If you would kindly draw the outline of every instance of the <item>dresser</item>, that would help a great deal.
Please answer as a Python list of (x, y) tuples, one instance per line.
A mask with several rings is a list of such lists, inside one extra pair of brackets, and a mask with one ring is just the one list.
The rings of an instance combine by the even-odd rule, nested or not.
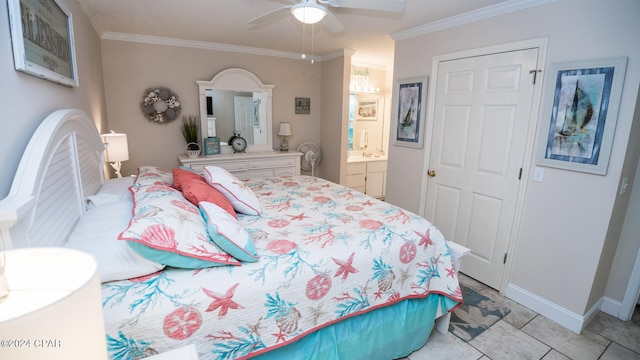
[(243, 153), (223, 154), (208, 156), (201, 156), (194, 158), (183, 155), (178, 156), (181, 166), (188, 167), (200, 173), (205, 166), (214, 165), (223, 168), (242, 180), (259, 177), (268, 177), (288, 175), (300, 175), (300, 164), (302, 153), (294, 151), (266, 151), (264, 152), (253, 152)]

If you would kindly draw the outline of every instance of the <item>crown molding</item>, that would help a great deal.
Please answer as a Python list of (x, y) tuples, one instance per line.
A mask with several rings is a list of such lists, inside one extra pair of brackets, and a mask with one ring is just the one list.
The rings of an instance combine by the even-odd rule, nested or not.
[(344, 56), (352, 56), (356, 51), (352, 49), (343, 49), (321, 56), (313, 56), (303, 60), (298, 52), (296, 53), (259, 48), (200, 41), (178, 39), (172, 38), (143, 35), (115, 32), (104, 32), (101, 38), (105, 40), (110, 40), (159, 45), (184, 47), (247, 54), (268, 56), (308, 61), (312, 59), (316, 62), (326, 61)]
[(295, 59), (300, 59), (300, 54), (296, 53), (259, 48), (201, 41), (187, 40), (153, 36), (114, 32), (105, 32), (101, 37), (102, 39), (120, 41), (149, 44), (158, 45), (172, 46), (193, 48), (218, 51), (258, 55)]
[(341, 57), (348, 57), (353, 56), (356, 52), (356, 50), (350, 49), (342, 49), (335, 51), (322, 56), (318, 59), (315, 60), (323, 61), (327, 61)]
[(450, 28), (482, 20), (497, 16), (506, 14), (558, 1), (559, 0), (510, 0), (487, 7), (444, 19), (429, 23), (405, 30), (391, 34), (390, 37), (395, 41), (403, 40), (417, 36), (431, 33)]

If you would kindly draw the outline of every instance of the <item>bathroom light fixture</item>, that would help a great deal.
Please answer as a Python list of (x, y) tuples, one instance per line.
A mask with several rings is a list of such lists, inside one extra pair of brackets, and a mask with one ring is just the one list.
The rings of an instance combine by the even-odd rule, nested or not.
[(317, 4), (316, 0), (307, 0), (295, 5), (291, 6), (291, 12), (297, 20), (305, 24), (314, 24), (322, 20), (327, 14), (326, 8), (318, 4)]

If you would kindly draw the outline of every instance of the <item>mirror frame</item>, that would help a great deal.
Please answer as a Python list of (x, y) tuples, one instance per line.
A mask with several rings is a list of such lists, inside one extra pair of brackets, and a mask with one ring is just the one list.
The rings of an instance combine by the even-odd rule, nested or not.
[(242, 92), (266, 92), (267, 109), (266, 113), (267, 119), (267, 144), (251, 144), (247, 146), (246, 152), (269, 151), (274, 151), (273, 147), (272, 120), (272, 91), (275, 85), (264, 84), (256, 75), (244, 69), (238, 68), (230, 68), (222, 71), (217, 74), (209, 81), (196, 81), (199, 88), (200, 109), (201, 131), (202, 140), (207, 137), (207, 122), (206, 89), (219, 90), (226, 90)]

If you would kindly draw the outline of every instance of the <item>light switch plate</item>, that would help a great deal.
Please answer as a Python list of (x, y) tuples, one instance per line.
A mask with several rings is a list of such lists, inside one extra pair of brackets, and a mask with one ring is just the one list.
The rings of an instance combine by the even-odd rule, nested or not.
[(535, 167), (534, 172), (533, 181), (538, 182), (543, 182), (544, 172), (544, 168), (540, 167)]

